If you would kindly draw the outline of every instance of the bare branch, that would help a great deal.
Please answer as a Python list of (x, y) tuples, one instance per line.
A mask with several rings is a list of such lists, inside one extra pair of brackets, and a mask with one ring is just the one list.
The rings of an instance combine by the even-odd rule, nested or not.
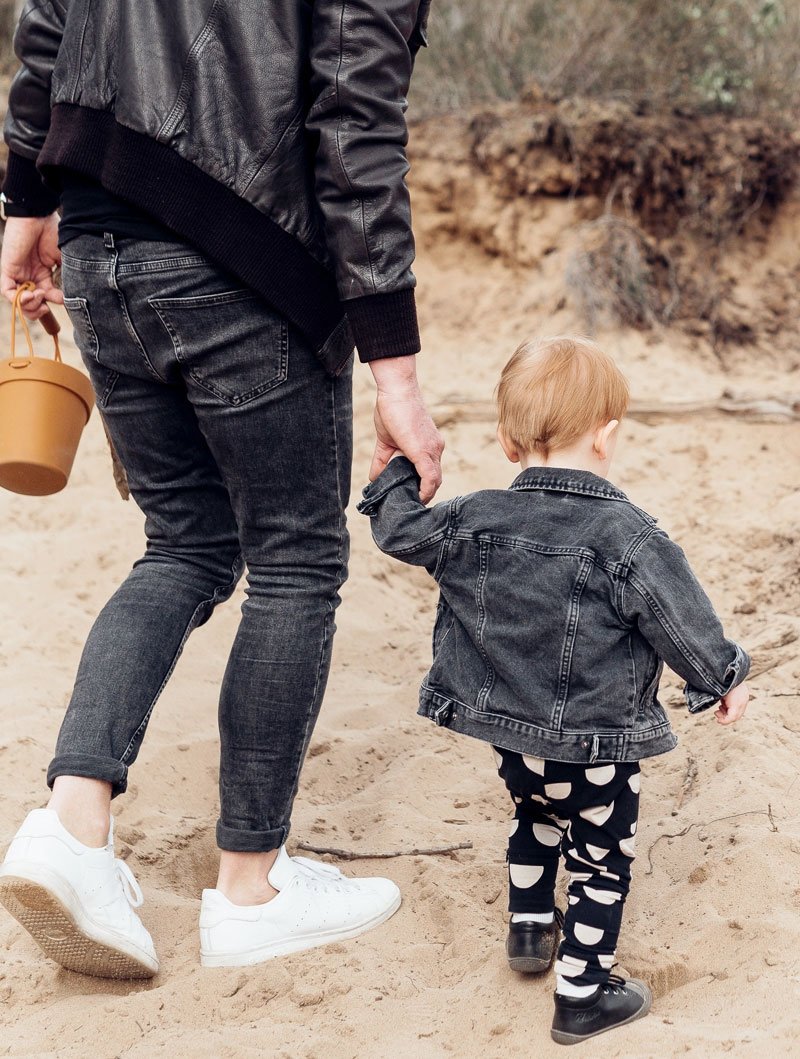
[(416, 848), (404, 850), (380, 852), (368, 851), (356, 851), (330, 847), (317, 846), (302, 841), (297, 843), (297, 847), (302, 850), (322, 855), (330, 855), (345, 860), (376, 859), (386, 859), (410, 856), (426, 856), (447, 854), (461, 850), (468, 850), (473, 848), (473, 843), (469, 841), (445, 846), (428, 848)]
[(649, 847), (646, 854), (648, 867), (645, 872), (646, 876), (652, 874), (654, 869), (652, 861), (652, 852), (661, 841), (665, 839), (685, 837), (695, 827), (707, 827), (718, 823), (755, 815), (768, 817), (770, 827), (770, 831), (774, 833), (778, 831), (772, 812), (772, 807), (768, 804), (767, 810), (757, 810), (744, 812), (716, 818), (706, 821), (696, 821), (677, 833), (661, 833)]
[[(688, 418), (734, 417), (755, 422), (790, 422), (800, 420), (800, 395), (790, 396), (785, 395), (753, 397), (749, 396), (735, 397), (723, 394), (717, 400), (692, 402), (672, 401), (668, 402), (633, 400), (627, 414), (629, 418), (647, 423)], [(465, 422), (482, 422), (491, 423), (496, 420), (496, 408), (493, 402), (454, 397), (449, 401), (433, 407), (432, 414), (439, 427)]]

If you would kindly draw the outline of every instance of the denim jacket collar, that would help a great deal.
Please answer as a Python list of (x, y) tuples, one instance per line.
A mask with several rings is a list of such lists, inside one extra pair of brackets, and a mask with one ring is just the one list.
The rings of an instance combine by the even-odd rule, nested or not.
[(541, 490), (573, 493), (613, 500), (627, 501), (626, 495), (607, 480), (591, 472), (577, 469), (543, 466), (545, 467), (532, 467), (522, 471), (508, 488), (515, 490)]

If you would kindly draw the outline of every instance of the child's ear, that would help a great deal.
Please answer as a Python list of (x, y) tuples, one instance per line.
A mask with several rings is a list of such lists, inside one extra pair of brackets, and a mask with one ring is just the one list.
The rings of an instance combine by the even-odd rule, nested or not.
[(596, 431), (593, 444), (594, 452), (601, 461), (605, 462), (613, 452), (613, 445), (616, 438), (618, 429), (620, 424), (618, 420), (614, 419)]
[(496, 434), (498, 440), (505, 454), (509, 461), (515, 464), (520, 462), (520, 454), (518, 450), (507, 438), (503, 430), (502, 426), (498, 426)]

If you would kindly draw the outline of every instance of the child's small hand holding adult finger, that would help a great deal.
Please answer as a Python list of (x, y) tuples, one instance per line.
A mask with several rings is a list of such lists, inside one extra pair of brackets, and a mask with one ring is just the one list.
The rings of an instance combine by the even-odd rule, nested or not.
[(723, 725), (729, 725), (735, 723), (744, 715), (749, 701), (750, 695), (747, 685), (743, 683), (735, 688), (721, 699), (719, 707), (715, 712), (716, 721)]

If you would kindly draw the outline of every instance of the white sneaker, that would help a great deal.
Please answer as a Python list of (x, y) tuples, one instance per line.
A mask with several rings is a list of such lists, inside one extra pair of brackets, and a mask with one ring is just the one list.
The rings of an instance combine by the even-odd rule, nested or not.
[(400, 891), (392, 881), (382, 878), (347, 878), (335, 867), (305, 858), (290, 858), (282, 846), (267, 879), (278, 895), (266, 904), (245, 907), (234, 905), (219, 890), (203, 890), (200, 919), (201, 963), (207, 967), (245, 966), (360, 935), (390, 918), (401, 905)]
[(64, 828), (54, 810), (38, 809), (30, 813), (13, 840), (0, 870), (0, 901), (37, 942), (47, 955), (65, 968), (100, 977), (117, 978), (149, 978), (158, 972), (158, 962), (150, 935), (133, 909), (139, 907), (144, 899), (133, 875), (125, 863), (113, 856), (113, 823), (107, 847), (96, 849), (80, 843)]

